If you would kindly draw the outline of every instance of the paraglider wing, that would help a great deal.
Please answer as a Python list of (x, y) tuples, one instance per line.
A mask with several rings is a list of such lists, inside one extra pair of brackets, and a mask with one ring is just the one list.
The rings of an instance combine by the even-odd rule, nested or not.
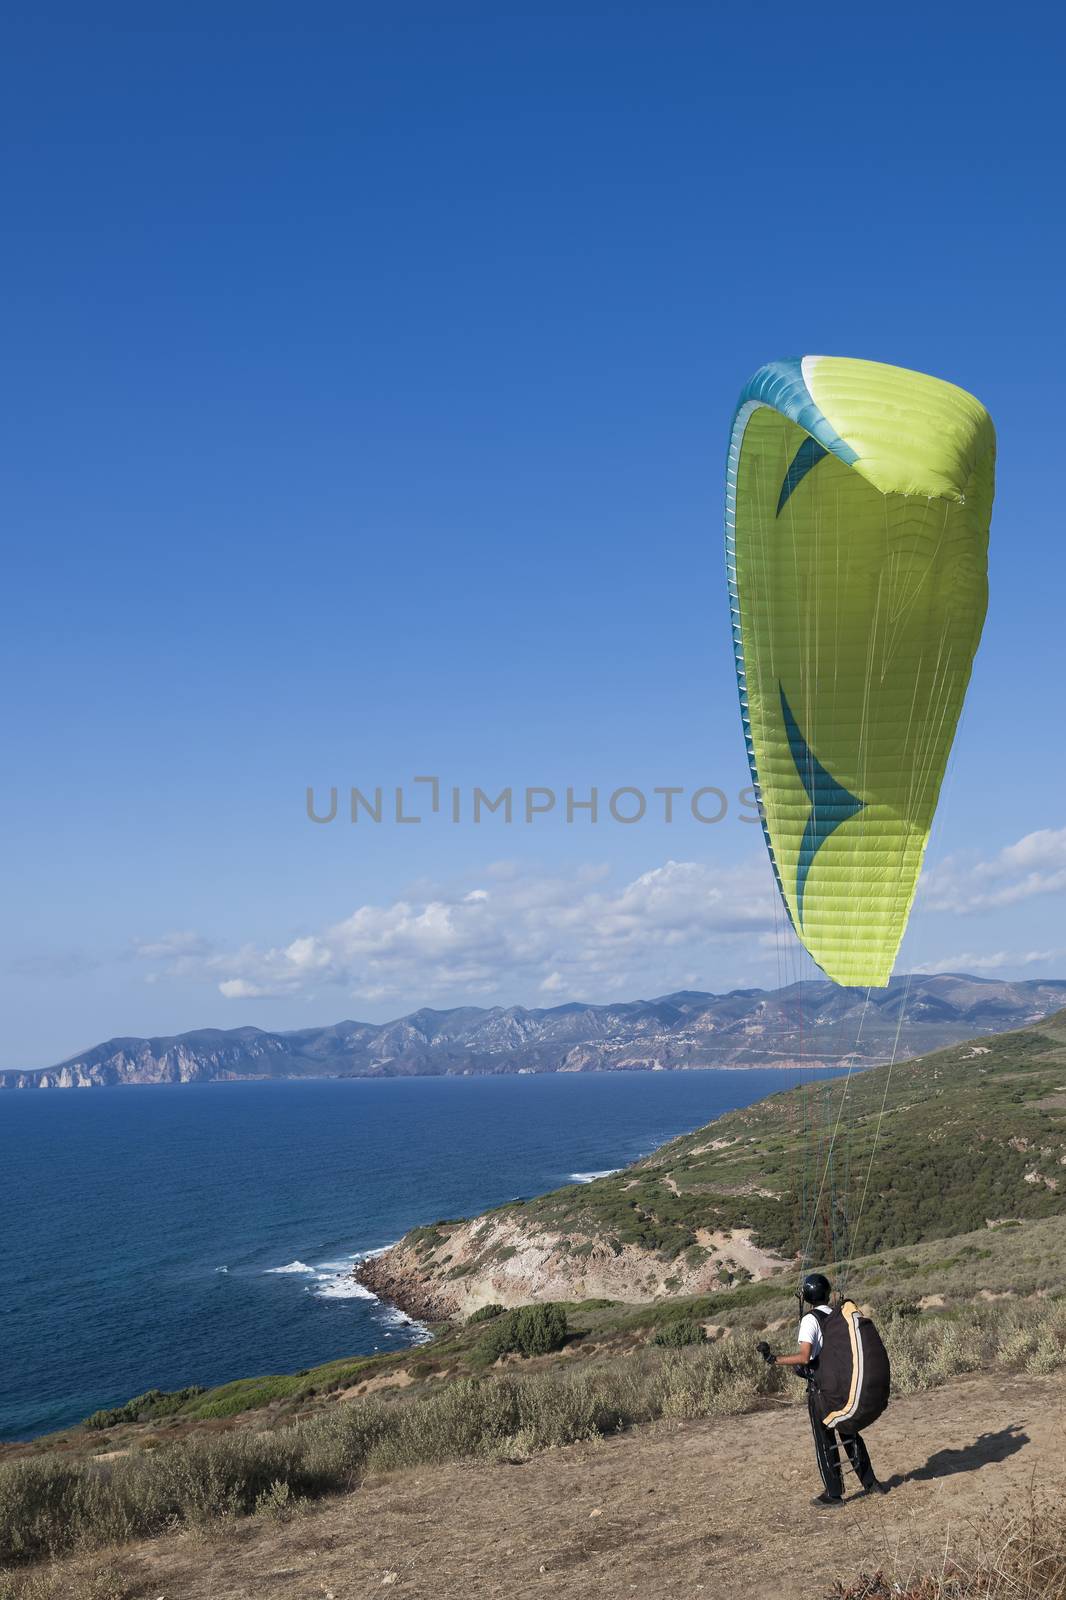
[(807, 357), (768, 364), (743, 390), (732, 429), (727, 471), (726, 550), (734, 645), (744, 733), (768, 849), (784, 904), (801, 942), (829, 977), (842, 984), (882, 986), (888, 982), (910, 910), (987, 605), (987, 545), (994, 485), (995, 435), (989, 415), (976, 399), (947, 381), (879, 363), (833, 357)]

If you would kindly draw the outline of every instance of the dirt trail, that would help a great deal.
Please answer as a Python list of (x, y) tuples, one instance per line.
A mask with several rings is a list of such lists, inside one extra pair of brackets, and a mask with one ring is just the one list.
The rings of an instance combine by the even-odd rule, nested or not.
[(841, 1510), (819, 1511), (808, 1504), (817, 1487), (804, 1407), (792, 1402), (749, 1416), (654, 1426), (608, 1440), (546, 1453), (520, 1465), (466, 1465), (423, 1469), (370, 1482), (359, 1491), (279, 1525), (258, 1518), (205, 1545), (186, 1537), (164, 1539), (130, 1553), (121, 1566), (144, 1582), (144, 1594), (172, 1600), (361, 1600), (380, 1593), (422, 1600), (514, 1600), (541, 1594), (554, 1600), (655, 1600), (664, 1595), (701, 1600), (822, 1600), (834, 1579), (927, 1553), (933, 1565), (946, 1533), (999, 1506), (1021, 1509), (1034, 1483), (1060, 1495), (1066, 1487), (1066, 1377), (1029, 1378), (980, 1375), (923, 1395), (898, 1399), (867, 1437), (876, 1470), (894, 1486), (887, 1497), (849, 1500)]

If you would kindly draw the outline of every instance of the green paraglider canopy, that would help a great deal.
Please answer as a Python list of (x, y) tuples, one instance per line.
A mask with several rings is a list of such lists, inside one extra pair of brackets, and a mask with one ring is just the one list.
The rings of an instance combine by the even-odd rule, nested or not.
[(910, 911), (987, 604), (987, 545), (994, 486), (995, 435), (988, 413), (969, 393), (937, 378), (871, 361), (806, 356), (762, 367), (744, 389), (735, 415), (728, 458), (726, 525), (727, 570), (744, 735), (767, 843), (784, 906), (802, 943), (829, 977), (842, 984), (882, 986), (888, 982)]

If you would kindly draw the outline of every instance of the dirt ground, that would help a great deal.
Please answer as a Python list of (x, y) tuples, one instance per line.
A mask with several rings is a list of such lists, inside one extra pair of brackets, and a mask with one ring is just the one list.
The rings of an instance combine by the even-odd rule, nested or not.
[(659, 1425), (600, 1442), (549, 1452), (521, 1464), (445, 1466), (382, 1478), (282, 1523), (256, 1518), (207, 1543), (183, 1534), (123, 1554), (120, 1566), (150, 1600), (360, 1600), (386, 1594), (417, 1600), (516, 1600), (543, 1594), (557, 1600), (678, 1597), (712, 1600), (822, 1600), (835, 1580), (880, 1567), (896, 1571), (924, 1555), (933, 1566), (950, 1529), (962, 1529), (995, 1508), (1022, 1509), (1033, 1486), (1061, 1494), (1066, 1485), (1066, 1378), (980, 1376), (897, 1401), (867, 1436), (876, 1471), (893, 1487), (887, 1497), (851, 1498), (838, 1510), (811, 1507), (816, 1480), (804, 1406), (789, 1402), (747, 1417)]

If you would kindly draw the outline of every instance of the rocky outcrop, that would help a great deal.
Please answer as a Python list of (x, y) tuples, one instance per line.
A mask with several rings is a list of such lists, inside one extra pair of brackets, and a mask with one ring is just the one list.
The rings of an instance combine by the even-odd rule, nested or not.
[(984, 1033), (1000, 1032), (1036, 1021), (1066, 1004), (1066, 982), (1040, 980), (1020, 983), (946, 975), (897, 978), (883, 991), (848, 990), (826, 982), (800, 983), (777, 991), (737, 990), (722, 995), (685, 991), (654, 999), (600, 1006), (573, 1004), (535, 1011), (520, 1007), (424, 1009), (385, 1025), (346, 1021), (327, 1027), (275, 1033), (251, 1027), (197, 1030), (177, 1036), (113, 1039), (54, 1067), (0, 1072), (0, 1088), (75, 1087), (129, 1083), (175, 1083), (244, 1077), (364, 1077), (533, 1072), (644, 1071), (801, 1064), (808, 1069), (852, 1060), (858, 1065), (925, 1052)]
[(354, 1274), (364, 1286), (417, 1319), (431, 1321), (463, 1319), (482, 1306), (493, 1303), (511, 1307), (537, 1301), (607, 1299), (643, 1304), (666, 1296), (705, 1294), (724, 1289), (738, 1277), (758, 1279), (780, 1270), (787, 1262), (753, 1244), (751, 1229), (698, 1230), (695, 1248), (673, 1259), (631, 1243), (619, 1245), (594, 1234), (546, 1231), (512, 1211), (414, 1230), (395, 1247), (362, 1263)]

